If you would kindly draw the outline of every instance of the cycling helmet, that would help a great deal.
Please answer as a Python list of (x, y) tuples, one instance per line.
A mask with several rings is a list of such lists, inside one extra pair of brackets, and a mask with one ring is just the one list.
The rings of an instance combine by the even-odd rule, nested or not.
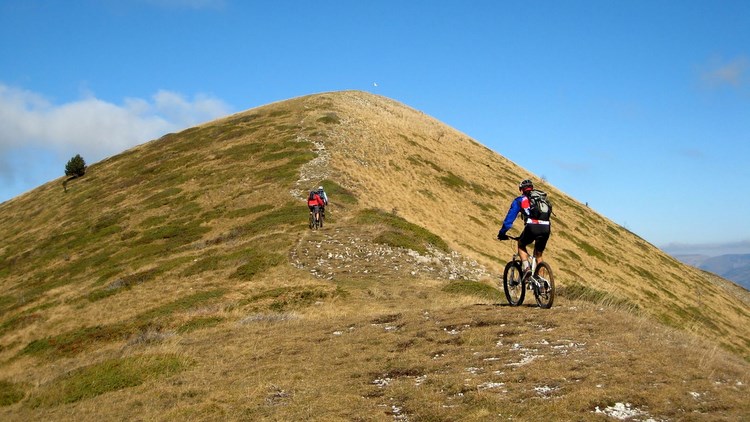
[(519, 190), (523, 192), (530, 191), (528, 190), (533, 190), (533, 184), (531, 180), (527, 179), (526, 179), (519, 183)]
[(324, 190), (323, 186), (319, 186), (318, 188), (318, 192), (320, 192), (324, 191)]

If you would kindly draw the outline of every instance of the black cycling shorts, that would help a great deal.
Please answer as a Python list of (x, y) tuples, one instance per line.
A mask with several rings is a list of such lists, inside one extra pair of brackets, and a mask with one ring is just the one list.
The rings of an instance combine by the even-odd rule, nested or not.
[(534, 253), (543, 253), (544, 251), (551, 232), (550, 225), (538, 224), (527, 224), (524, 229), (519, 239), (519, 246), (524, 247), (534, 242)]

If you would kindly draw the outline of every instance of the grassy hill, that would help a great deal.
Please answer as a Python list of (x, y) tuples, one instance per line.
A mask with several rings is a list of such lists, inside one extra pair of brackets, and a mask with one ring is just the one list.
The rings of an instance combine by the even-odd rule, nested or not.
[[(62, 178), (0, 205), (0, 418), (6, 420), (196, 419), (201, 420), (476, 420), (557, 418), (598, 421), (624, 414), (636, 419), (689, 420), (740, 419), (750, 414), (750, 300), (743, 289), (681, 263), (552, 186), (539, 184), (553, 199), (556, 216), (546, 258), (554, 267), (561, 294), (552, 310), (507, 306), (496, 283), (514, 245), (493, 240), (520, 180), (533, 175), (454, 129), (395, 101), (362, 92), (338, 92), (308, 96), (263, 106), (155, 140), (90, 166), (84, 177), (70, 181), (63, 192)], [(306, 191), (322, 183), (331, 197), (325, 229), (314, 232), (307, 229)]]

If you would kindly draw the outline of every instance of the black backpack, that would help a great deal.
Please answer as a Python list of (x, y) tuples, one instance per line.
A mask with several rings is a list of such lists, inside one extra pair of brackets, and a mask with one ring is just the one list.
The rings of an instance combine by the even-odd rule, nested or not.
[(545, 192), (537, 190), (533, 190), (529, 193), (530, 211), (531, 218), (544, 221), (549, 221), (552, 213), (552, 206), (547, 197)]
[(313, 200), (315, 199), (316, 192), (314, 191), (310, 191), (308, 198), (308, 200), (312, 201)]

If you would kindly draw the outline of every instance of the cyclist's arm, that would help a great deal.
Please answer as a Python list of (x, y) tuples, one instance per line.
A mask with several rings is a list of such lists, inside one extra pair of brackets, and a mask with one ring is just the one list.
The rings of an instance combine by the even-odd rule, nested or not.
[(512, 203), (506, 216), (501, 229), (500, 228), (500, 233), (505, 233), (511, 229), (514, 221), (518, 214), (522, 210), (521, 205), (521, 198), (516, 198)]

